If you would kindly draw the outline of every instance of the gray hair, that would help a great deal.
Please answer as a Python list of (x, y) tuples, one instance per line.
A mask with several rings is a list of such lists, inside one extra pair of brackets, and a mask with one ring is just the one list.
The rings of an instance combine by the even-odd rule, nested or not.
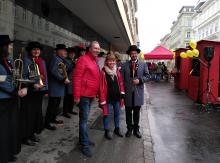
[(99, 42), (97, 41), (93, 41), (89, 44), (89, 48), (91, 48), (93, 44), (99, 44)]

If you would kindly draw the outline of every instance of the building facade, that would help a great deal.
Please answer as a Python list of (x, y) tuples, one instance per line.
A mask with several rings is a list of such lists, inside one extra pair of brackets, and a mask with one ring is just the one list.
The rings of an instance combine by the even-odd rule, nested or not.
[(137, 11), (137, 0), (123, 0), (123, 4), (125, 11), (128, 24), (130, 33), (131, 33), (132, 41), (133, 39), (133, 44), (137, 44), (138, 40), (138, 20), (135, 16), (135, 14)]
[(195, 6), (196, 11), (193, 15), (192, 17), (193, 19), (193, 27), (192, 25), (193, 31), (193, 35), (195, 40), (203, 40), (220, 41), (220, 0), (209, 0), (205, 1), (199, 1), (196, 7)]
[(171, 33), (167, 34), (160, 40), (160, 44), (169, 49), (170, 47), (170, 39), (171, 41), (170, 37), (171, 35), (169, 34)]
[(192, 16), (194, 12), (194, 6), (183, 6), (179, 12), (179, 14), (176, 21), (174, 21), (171, 28), (171, 32), (165, 36), (161, 39), (161, 44), (167, 48), (170, 49), (184, 48), (184, 47), (188, 46), (189, 42), (189, 41), (192, 37)]
[(8, 34), (15, 42), (13, 46), (15, 55), (17, 54), (20, 48), (26, 46), (28, 41), (38, 41), (43, 45), (46, 52), (52, 54), (54, 46), (60, 43), (64, 44), (68, 47), (83, 44), (88, 45), (90, 41), (95, 40), (99, 41), (103, 50), (109, 51), (110, 50), (116, 50), (123, 53), (130, 44), (135, 44), (137, 41), (137, 21), (134, 15), (137, 10), (137, 2), (129, 0), (124, 1), (120, 0), (113, 0), (105, 1), (95, 0), (91, 2), (84, 0), (71, 1), (65, 0), (45, 0), (40, 2), (33, 0), (26, 1), (20, 0), (0, 0), (0, 34)]

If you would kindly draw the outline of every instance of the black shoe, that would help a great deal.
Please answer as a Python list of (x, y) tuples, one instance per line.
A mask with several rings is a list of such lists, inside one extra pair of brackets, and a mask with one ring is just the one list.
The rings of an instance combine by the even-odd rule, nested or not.
[(9, 162), (16, 162), (17, 161), (17, 157), (16, 156), (12, 156), (8, 161)]
[(71, 118), (71, 116), (67, 113), (63, 113), (62, 115), (67, 118)]
[(113, 139), (112, 138), (111, 134), (110, 136), (110, 131), (109, 130), (105, 130), (105, 132), (104, 137), (109, 140)]
[(51, 123), (59, 124), (63, 124), (64, 123), (63, 120), (56, 120)]
[(69, 113), (74, 115), (78, 115), (78, 113), (76, 112), (70, 111)]
[(137, 138), (141, 138), (142, 136), (139, 130), (134, 130), (133, 135), (137, 137)]
[(45, 126), (46, 129), (54, 131), (55, 129), (56, 131), (56, 127), (49, 124)]
[(130, 137), (132, 133), (132, 130), (127, 130), (126, 134), (125, 135), (126, 137)]
[(81, 151), (83, 152), (81, 153), (87, 157), (92, 157), (92, 153), (90, 149), (91, 148), (85, 147), (83, 147)]
[(37, 144), (29, 139), (25, 139), (22, 141), (22, 145), (23, 144), (30, 146), (35, 146)]
[(89, 140), (89, 145), (91, 146), (95, 146), (95, 143)]
[(116, 135), (120, 137), (123, 137), (122, 132), (121, 134), (120, 128), (115, 128), (114, 133)]
[(34, 135), (33, 135), (30, 140), (34, 142), (40, 142), (40, 139)]

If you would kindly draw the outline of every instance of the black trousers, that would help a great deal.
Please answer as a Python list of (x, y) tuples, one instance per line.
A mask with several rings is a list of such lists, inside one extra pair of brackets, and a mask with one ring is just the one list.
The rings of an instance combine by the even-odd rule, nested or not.
[(64, 98), (63, 105), (63, 114), (65, 114), (71, 112), (72, 112), (72, 111), (74, 104), (73, 99), (73, 95), (71, 94), (66, 94)]
[(30, 138), (30, 137), (34, 135), (34, 133), (38, 133), (38, 134), (42, 131), (43, 127), (43, 120), (42, 107), (43, 95), (45, 95), (41, 92), (28, 92), (27, 96), (21, 98), (21, 109), (20, 113), (21, 125), (21, 138), (24, 139)]
[(17, 154), (20, 150), (20, 142), (19, 135), (18, 130), (19, 132), (18, 113), (19, 115), (18, 108), (18, 100), (16, 99), (0, 99), (0, 162), (2, 163), (6, 163), (13, 155)]
[(141, 108), (140, 106), (130, 107), (125, 106), (126, 115), (126, 119), (127, 129), (130, 130), (134, 129), (135, 130), (139, 130), (139, 126), (140, 112), (140, 108)]
[(45, 119), (45, 125), (49, 125), (51, 123), (55, 122), (56, 118), (57, 115), (59, 111), (59, 107), (61, 99), (61, 97), (49, 97), (48, 105)]

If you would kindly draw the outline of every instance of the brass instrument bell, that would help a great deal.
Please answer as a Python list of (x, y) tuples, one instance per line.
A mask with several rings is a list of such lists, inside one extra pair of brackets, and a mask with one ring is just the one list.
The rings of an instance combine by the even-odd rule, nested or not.
[(59, 62), (61, 63), (58, 63), (58, 70), (61, 75), (66, 79), (68, 79), (68, 75), (66, 70), (66, 66), (63, 62)]
[(29, 79), (32, 80), (39, 80), (39, 84), (43, 86), (44, 86), (44, 84), (40, 73), (38, 65), (35, 63), (30, 64), (28, 65)]

